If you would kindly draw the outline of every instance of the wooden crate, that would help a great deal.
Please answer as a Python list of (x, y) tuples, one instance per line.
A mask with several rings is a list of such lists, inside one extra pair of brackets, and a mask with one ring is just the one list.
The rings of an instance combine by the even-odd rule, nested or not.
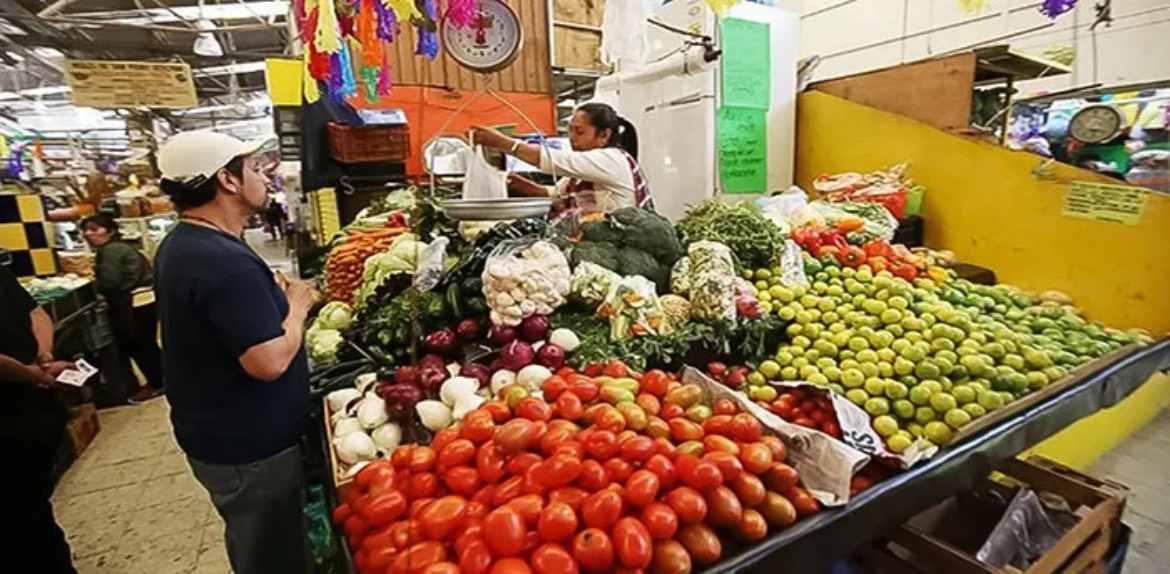
[(66, 426), (66, 430), (70, 447), (75, 458), (80, 456), (91, 443), (100, 429), (100, 425), (95, 405), (91, 403), (86, 403), (72, 409), (71, 417)]
[(328, 452), (330, 463), (330, 467), (335, 488), (340, 489), (353, 481), (353, 477), (345, 475), (342, 462), (338, 459), (334, 445), (333, 426), (331, 422), (331, 413), (329, 408), (328, 401), (322, 400), (323, 417), (323, 426), (325, 427), (326, 443), (325, 447)]
[[(1032, 457), (1026, 461), (1011, 459), (999, 467), (996, 477), (985, 482), (978, 490), (982, 492), (997, 490), (1009, 494), (1024, 484), (1036, 491), (1056, 494), (1068, 501), (1074, 512), (1081, 508), (1087, 509), (1079, 514), (1079, 521), (1061, 537), (1056, 544), (1024, 571), (1010, 567), (993, 568), (978, 561), (973, 554), (1002, 514), (1002, 508), (957, 502), (962, 495), (948, 500), (916, 517), (895, 531), (891, 538), (859, 553), (858, 557), (874, 573), (1016, 574), (1105, 573), (1107, 555), (1120, 528), (1119, 523), (1127, 488), (1114, 482), (1098, 480), (1041, 457)], [(944, 508), (962, 507), (962, 514), (955, 519)]]

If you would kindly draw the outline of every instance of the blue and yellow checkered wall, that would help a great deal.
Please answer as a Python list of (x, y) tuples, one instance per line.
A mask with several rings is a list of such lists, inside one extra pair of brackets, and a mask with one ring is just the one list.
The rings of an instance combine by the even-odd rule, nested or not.
[(53, 242), (53, 227), (46, 219), (42, 199), (39, 195), (29, 194), (0, 194), (0, 247), (8, 250), (13, 258), (9, 268), (17, 277), (45, 276), (57, 273), (57, 266), (52, 246)]

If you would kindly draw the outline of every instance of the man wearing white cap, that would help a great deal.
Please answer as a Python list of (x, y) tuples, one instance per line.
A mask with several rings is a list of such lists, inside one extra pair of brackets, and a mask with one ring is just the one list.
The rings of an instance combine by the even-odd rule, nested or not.
[(304, 498), (299, 441), (305, 430), (309, 405), (307, 360), (303, 347), (303, 324), (316, 295), (309, 286), (274, 276), (267, 265), (241, 238), (247, 219), (265, 208), (269, 180), (257, 151), (262, 147), (211, 131), (177, 133), (157, 153), (162, 187), (180, 211), (180, 223), (168, 235), (157, 252), (155, 288), (163, 339), (163, 363), (175, 435), (198, 480), (203, 484), (226, 525), (225, 539), (231, 565), (236, 574), (270, 572), (303, 574), (309, 566), (301, 506)]

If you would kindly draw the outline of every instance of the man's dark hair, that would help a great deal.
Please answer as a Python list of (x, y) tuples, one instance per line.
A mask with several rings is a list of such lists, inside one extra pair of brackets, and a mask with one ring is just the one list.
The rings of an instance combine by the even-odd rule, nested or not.
[[(163, 178), (160, 182), (160, 189), (167, 194), (175, 205), (176, 209), (180, 211), (205, 205), (214, 199), (218, 190), (218, 169), (217, 173), (205, 181), (193, 187), (180, 182)], [(244, 156), (234, 157), (223, 169), (239, 178), (243, 178)]]
[(82, 230), (91, 225), (103, 228), (110, 234), (112, 238), (116, 238), (120, 237), (120, 230), (115, 220), (112, 216), (105, 214), (97, 214), (84, 218), (81, 222), (80, 226)]

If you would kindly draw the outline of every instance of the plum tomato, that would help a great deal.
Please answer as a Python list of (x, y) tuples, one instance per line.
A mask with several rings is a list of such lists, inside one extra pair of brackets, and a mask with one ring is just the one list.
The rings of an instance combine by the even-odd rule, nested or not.
[(433, 497), (438, 491), (438, 478), (432, 473), (412, 474), (408, 488), (408, 495), (411, 500), (415, 500)]
[(358, 472), (354, 479), (354, 484), (363, 491), (378, 490), (388, 490), (394, 488), (396, 476), (393, 465), (388, 461), (380, 458), (369, 463)]
[(503, 452), (494, 442), (490, 440), (480, 445), (476, 453), (475, 464), (479, 477), (482, 482), (494, 484), (503, 478), (505, 474), (505, 457)]
[(565, 378), (555, 374), (545, 380), (541, 388), (543, 397), (549, 401), (558, 401), (559, 399), (568, 388), (568, 383)]
[(794, 468), (784, 463), (777, 462), (772, 464), (764, 475), (763, 480), (770, 490), (783, 493), (799, 484), (799, 474)]
[(542, 510), (537, 523), (537, 531), (544, 542), (562, 542), (569, 539), (577, 530), (578, 520), (575, 512), (568, 504), (561, 502), (552, 502)]
[(671, 378), (667, 373), (657, 369), (651, 369), (644, 374), (640, 383), (640, 390), (656, 397), (662, 398), (666, 395)]
[(630, 372), (627, 366), (622, 361), (614, 359), (608, 362), (605, 366), (603, 372), (604, 376), (615, 378), (624, 378), (629, 376)]
[(675, 442), (679, 442), (702, 439), (704, 435), (703, 427), (697, 423), (681, 417), (676, 417), (668, 421), (671, 431), (671, 436)]
[(603, 466), (613, 482), (624, 483), (633, 471), (633, 466), (624, 460), (617, 458), (612, 458), (604, 463)]
[(547, 421), (551, 419), (553, 411), (552, 407), (542, 399), (534, 397), (528, 397), (518, 401), (516, 409), (516, 415), (520, 417), (534, 421)]
[[(437, 471), (442, 473), (449, 469), (467, 464), (475, 457), (477, 449), (475, 444), (468, 439), (461, 438), (457, 438), (450, 441), (444, 446), (438, 448)], [(445, 429), (441, 432), (451, 429)]]
[(680, 405), (672, 403), (664, 403), (661, 408), (658, 416), (668, 421), (673, 420), (684, 415), (686, 410)]
[(488, 546), (494, 556), (503, 557), (519, 555), (523, 551), (525, 543), (526, 528), (524, 520), (521, 514), (511, 507), (504, 506), (496, 509), (489, 513), (483, 520), (484, 536)]
[(785, 462), (787, 457), (787, 448), (780, 438), (773, 435), (767, 435), (762, 437), (760, 442), (764, 443), (772, 452), (774, 462)]
[(695, 562), (706, 565), (718, 561), (722, 552), (722, 545), (716, 533), (709, 527), (701, 523), (696, 523), (683, 527), (677, 535), (677, 539), (681, 542)]
[(764, 443), (749, 443), (741, 446), (741, 450), (739, 456), (745, 470), (753, 474), (760, 475), (768, 471), (773, 463), (773, 458), (771, 449)]
[(358, 506), (358, 514), (373, 528), (378, 528), (387, 525), (401, 517), (407, 511), (407, 502), (404, 496), (397, 490), (391, 490), (374, 496), (367, 502)]
[(730, 482), (730, 486), (743, 505), (750, 508), (754, 508), (763, 502), (766, 493), (766, 489), (762, 481), (755, 475), (748, 473), (743, 473)]
[(507, 471), (514, 476), (522, 476), (533, 466), (540, 463), (542, 459), (540, 455), (530, 452), (523, 452), (514, 456), (507, 462), (506, 467)]
[[(524, 451), (538, 439), (539, 430), (536, 425), (530, 420), (522, 418), (517, 418), (508, 421), (497, 429), (493, 437), (489, 437), (507, 454), (514, 454)], [(465, 421), (464, 429), (467, 423)]]
[(750, 542), (754, 542), (758, 540), (763, 540), (768, 534), (768, 522), (764, 520), (764, 515), (753, 509), (749, 508), (743, 511), (743, 517), (736, 528), (736, 532), (740, 537)]
[(544, 508), (544, 501), (543, 497), (535, 494), (530, 494), (517, 497), (508, 502), (506, 506), (511, 508), (520, 514), (528, 528), (535, 527)]
[(639, 463), (644, 461), (654, 454), (654, 441), (649, 437), (639, 435), (627, 439), (621, 442), (619, 446), (619, 454), (625, 460), (634, 463)]
[(437, 458), (435, 450), (428, 446), (417, 445), (413, 450), (412, 448), (409, 470), (413, 473), (429, 472), (433, 468)]
[(667, 456), (660, 454), (654, 454), (643, 464), (643, 468), (652, 472), (659, 478), (660, 486), (664, 489), (668, 489), (674, 486), (676, 479), (675, 465), (670, 460)]
[(554, 456), (533, 467), (537, 481), (548, 488), (556, 488), (571, 484), (582, 474), (583, 464), (580, 459), (567, 456)]
[(653, 553), (653, 547), (651, 535), (647, 529), (638, 519), (631, 517), (625, 517), (618, 520), (612, 531), (612, 542), (618, 561), (627, 568), (644, 568), (650, 565)]
[(581, 399), (576, 395), (572, 393), (564, 393), (555, 399), (555, 408), (557, 416), (564, 420), (575, 421), (582, 419), (584, 415), (584, 408)]
[(619, 451), (619, 446), (616, 439), (616, 435), (612, 432), (607, 430), (597, 430), (590, 433), (584, 441), (585, 450), (592, 458), (603, 461), (614, 457)]
[(605, 489), (588, 496), (582, 503), (581, 516), (586, 527), (608, 530), (618, 519), (622, 515), (623, 503), (621, 495), (612, 489)]
[(795, 493), (790, 500), (795, 508), (798, 515), (802, 517), (814, 514), (820, 510), (820, 506), (814, 497), (805, 490), (801, 488), (793, 488)]
[(421, 574), (461, 574), (459, 566), (452, 562), (444, 561), (431, 564), (422, 570)]
[(433, 564), (445, 561), (447, 557), (447, 551), (445, 545), (437, 541), (427, 541), (413, 545), (396, 556), (387, 572), (393, 574), (407, 574), (411, 572), (418, 572)]
[(460, 466), (448, 470), (444, 477), (444, 482), (449, 490), (456, 494), (468, 497), (472, 496), (479, 488), (479, 475), (477, 470), (468, 466)]
[(579, 570), (577, 562), (574, 558), (562, 545), (554, 543), (547, 543), (534, 550), (529, 560), (535, 574), (578, 574)]
[(513, 476), (497, 486), (493, 502), (495, 507), (502, 506), (514, 498), (523, 494), (523, 483), (524, 477), (520, 476)]
[(445, 540), (455, 532), (456, 528), (460, 527), (467, 511), (467, 501), (461, 496), (452, 495), (440, 498), (431, 502), (420, 511), (418, 518), (427, 537), (432, 540)]
[(725, 397), (721, 397), (714, 402), (713, 409), (714, 413), (718, 415), (734, 415), (739, 411), (738, 406), (733, 399)]
[(582, 469), (577, 479), (576, 485), (590, 492), (595, 492), (602, 489), (610, 483), (610, 478), (608, 473), (605, 469), (602, 464), (595, 460), (585, 460), (582, 464)]
[(573, 487), (563, 487), (551, 491), (548, 496), (550, 503), (562, 502), (571, 507), (576, 513), (580, 512), (584, 500), (588, 497), (589, 493), (579, 488)]
[(702, 492), (712, 489), (721, 485), (723, 481), (723, 477), (718, 467), (710, 462), (700, 461), (686, 471), (681, 471), (679, 475), (680, 479), (688, 485)]
[(504, 558), (493, 563), (488, 574), (531, 574), (532, 571), (528, 564), (525, 560), (518, 558)]
[(597, 528), (588, 528), (578, 533), (574, 539), (572, 547), (572, 554), (584, 571), (594, 573), (607, 572), (613, 568), (615, 558), (613, 544), (605, 531)]
[(732, 437), (741, 442), (754, 442), (759, 441), (762, 436), (762, 424), (753, 416), (746, 413), (734, 415), (732, 421), (730, 431)]
[(664, 500), (677, 515), (680, 524), (692, 524), (700, 522), (706, 517), (708, 510), (706, 502), (702, 495), (694, 489), (686, 486), (681, 486), (675, 488), (667, 494)]
[(703, 421), (703, 429), (706, 435), (718, 435), (724, 437), (730, 436), (731, 423), (733, 419), (732, 415), (728, 414), (717, 414)]
[(489, 570), (492, 563), (492, 557), (491, 552), (484, 540), (480, 539), (473, 542), (459, 553), (459, 565), (461, 574), (486, 574)]
[(642, 469), (632, 473), (625, 483), (625, 501), (634, 508), (642, 508), (656, 500), (660, 487), (660, 481), (656, 474), (648, 470)]
[(736, 456), (728, 452), (715, 451), (704, 454), (701, 460), (715, 465), (719, 470), (724, 482), (729, 482), (740, 476), (743, 472), (743, 465)]
[(674, 540), (660, 540), (655, 543), (651, 567), (650, 571), (654, 574), (690, 574), (692, 570), (692, 564), (690, 554), (682, 544)]
[(707, 434), (703, 439), (704, 452), (711, 452), (716, 451), (725, 452), (735, 456), (740, 455), (740, 446), (734, 441), (724, 436)]
[(771, 492), (767, 492), (763, 501), (757, 509), (762, 515), (770, 527), (783, 528), (789, 526), (795, 523), (798, 517), (796, 510), (792, 503), (786, 498), (779, 493)]
[(656, 540), (664, 540), (673, 538), (678, 528), (678, 517), (674, 510), (666, 504), (658, 502), (654, 502), (643, 508), (639, 518), (646, 527), (652, 538)]
[(637, 395), (634, 402), (649, 416), (654, 416), (658, 414), (661, 408), (661, 403), (656, 396), (647, 392), (642, 392)]
[(568, 390), (579, 397), (584, 404), (593, 401), (598, 395), (601, 387), (589, 377), (580, 375), (574, 375), (569, 380), (569, 386)]
[[(493, 438), (493, 434), (497, 432), (494, 414), (484, 409), (478, 409), (465, 416), (460, 426), (459, 436), (470, 440), (476, 444), (481, 444)], [(510, 411), (508, 415), (510, 418)]]
[(706, 492), (705, 498), (708, 508), (708, 512), (705, 522), (716, 527), (728, 528), (737, 527), (743, 518), (743, 506), (732, 490), (724, 486), (719, 486)]

